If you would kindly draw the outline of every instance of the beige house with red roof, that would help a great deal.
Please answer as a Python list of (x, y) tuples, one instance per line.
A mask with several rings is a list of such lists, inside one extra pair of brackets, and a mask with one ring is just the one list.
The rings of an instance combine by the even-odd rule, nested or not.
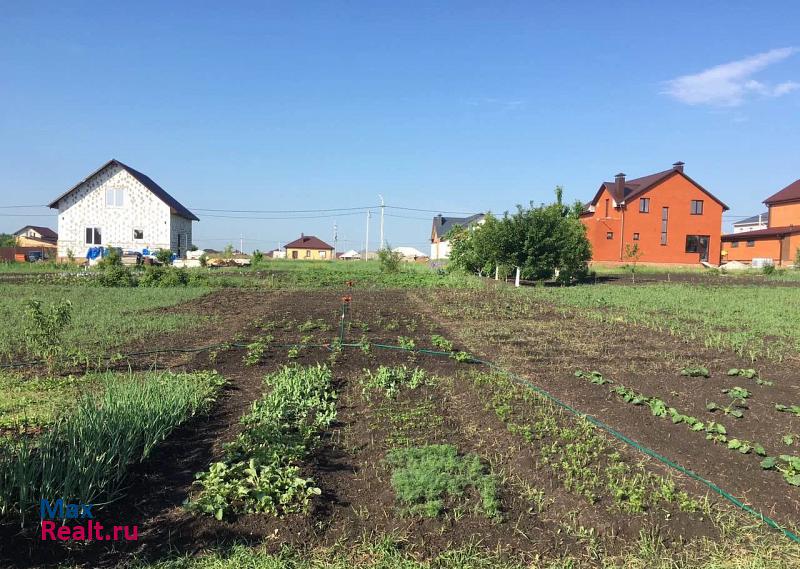
[(334, 252), (334, 248), (320, 239), (314, 236), (306, 236), (302, 233), (300, 238), (293, 241), (285, 245), (286, 255), (286, 259), (299, 260), (331, 260), (335, 258)]

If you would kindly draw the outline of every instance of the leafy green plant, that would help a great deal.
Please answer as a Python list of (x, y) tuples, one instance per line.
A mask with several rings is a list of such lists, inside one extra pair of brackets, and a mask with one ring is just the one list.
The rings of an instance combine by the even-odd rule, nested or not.
[(450, 356), (451, 358), (460, 363), (468, 363), (474, 360), (468, 352), (462, 351), (458, 351), (456, 352), (452, 352)]
[(288, 350), (287, 357), (290, 359), (297, 359), (300, 355), (301, 350), (300, 346), (295, 345), (295, 346), (290, 347)]
[(155, 254), (156, 259), (163, 265), (171, 265), (173, 253), (170, 249), (159, 249)]
[(800, 405), (792, 405), (788, 406), (781, 404), (776, 404), (775, 409), (780, 412), (784, 412), (791, 413), (795, 415), (800, 416)]
[(781, 472), (786, 482), (794, 486), (800, 486), (800, 457), (789, 455), (781, 455), (777, 457), (768, 457), (761, 461), (761, 467), (766, 470), (770, 470), (774, 469)]
[(430, 379), (425, 371), (419, 368), (411, 370), (405, 365), (391, 367), (381, 366), (374, 373), (370, 370), (364, 370), (364, 375), (361, 380), (362, 388), (362, 393), (366, 398), (372, 390), (379, 390), (383, 391), (386, 398), (394, 399), (403, 388), (411, 389), (415, 389), (429, 382)]
[(416, 344), (413, 338), (402, 336), (398, 336), (398, 344), (402, 349), (411, 351), (416, 349)]
[(758, 385), (772, 386), (774, 382), (762, 379), (759, 374), (756, 370), (751, 368), (744, 369), (734, 368), (730, 368), (727, 373), (728, 376), (736, 376), (743, 377), (749, 379), (755, 379)]
[(386, 456), (386, 463), (392, 469), (391, 484), (398, 501), (406, 513), (426, 517), (437, 517), (449, 506), (457, 508), (466, 500), (466, 490), (473, 487), (480, 498), (480, 505), (475, 507), (490, 518), (497, 519), (501, 517), (500, 502), (496, 478), (490, 474), (477, 455), (471, 454), (459, 456), (457, 448), (451, 445), (429, 445), (420, 447), (411, 447), (391, 450)]
[(253, 404), (252, 411), (241, 419), (244, 429), (233, 442), (225, 446), (223, 460), (212, 464), (208, 471), (197, 474), (195, 485), (201, 489), (186, 502), (187, 508), (221, 519), (235, 513), (265, 513), (278, 516), (307, 510), (312, 497), (322, 493), (312, 479), (301, 476), (300, 461), (319, 444), (321, 434), (336, 418), (335, 393), (331, 388), (331, 373), (329, 367), (317, 365), (306, 367), (285, 367), (280, 371), (265, 378), (265, 384), (271, 391)]
[(42, 301), (33, 299), (26, 302), (24, 306), (24, 323), (22, 334), (27, 351), (31, 356), (44, 360), (50, 372), (56, 367), (66, 351), (63, 340), (64, 331), (71, 321), (72, 313), (72, 304), (70, 300), (63, 299), (44, 308)]
[(603, 376), (600, 372), (596, 371), (587, 372), (581, 370), (577, 370), (574, 374), (575, 377), (581, 378), (586, 380), (594, 384), (599, 385), (603, 385), (608, 384), (613, 382), (603, 377)]
[(708, 368), (703, 366), (686, 366), (681, 371), (681, 375), (689, 377), (698, 377), (709, 378), (710, 374)]
[(266, 335), (259, 338), (247, 345), (247, 351), (243, 360), (246, 365), (250, 366), (257, 365), (261, 360), (269, 345), (273, 340), (273, 336), (269, 335)]
[(738, 387), (721, 390), (731, 398), (731, 403), (723, 407), (714, 402), (707, 403), (706, 407), (708, 411), (713, 412), (717, 410), (722, 410), (725, 414), (737, 418), (741, 418), (745, 415), (743, 410), (747, 409), (746, 400), (750, 397), (751, 393), (747, 389)]
[(434, 347), (438, 348), (439, 350), (448, 352), (452, 352), (454, 348), (454, 345), (452, 341), (448, 340), (442, 336), (437, 334), (431, 335), (431, 340)]

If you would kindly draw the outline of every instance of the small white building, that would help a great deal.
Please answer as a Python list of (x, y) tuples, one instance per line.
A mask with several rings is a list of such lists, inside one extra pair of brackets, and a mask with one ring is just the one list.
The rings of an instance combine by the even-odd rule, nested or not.
[(484, 223), (485, 216), (482, 212), (468, 217), (462, 218), (446, 217), (440, 214), (433, 218), (433, 222), (431, 236), (431, 260), (441, 260), (449, 257), (451, 247), (449, 241), (445, 239), (446, 234), (455, 227), (460, 226), (466, 229), (470, 229)]
[(402, 255), (403, 259), (409, 261), (426, 260), (430, 257), (424, 253), (413, 247), (407, 246), (400, 246), (392, 249), (393, 252)]
[(761, 214), (743, 219), (733, 224), (733, 233), (741, 233), (764, 229), (768, 228), (769, 213), (767, 212)]
[(89, 249), (95, 247), (119, 247), (125, 250), (135, 251), (169, 249), (179, 257), (184, 257), (192, 243), (192, 221), (200, 221), (196, 216), (147, 176), (116, 160), (112, 159), (49, 204), (50, 208), (58, 209), (58, 258), (63, 259), (71, 255), (77, 258), (85, 258)]
[(362, 258), (361, 254), (356, 251), (352, 249), (339, 255), (338, 258), (344, 260), (359, 260)]

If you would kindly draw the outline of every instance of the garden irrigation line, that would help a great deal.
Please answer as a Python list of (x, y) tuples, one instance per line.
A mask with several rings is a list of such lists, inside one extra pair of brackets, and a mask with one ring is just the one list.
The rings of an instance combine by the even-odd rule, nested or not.
[[(495, 371), (503, 374), (519, 385), (528, 388), (579, 418), (583, 418), (620, 441), (645, 454), (659, 461), (665, 465), (701, 483), (742, 510), (750, 514), (796, 543), (800, 543), (800, 536), (783, 527), (771, 518), (745, 504), (725, 490), (694, 472), (630, 438), (595, 417), (579, 411), (538, 386), (514, 373), (507, 370), (490, 361), (472, 357), (468, 361), (484, 365)], [(451, 357), (453, 353), (426, 349), (406, 350), (400, 346), (380, 344), (371, 344), (371, 346), (381, 349), (402, 350), (428, 355)], [(342, 346), (356, 347), (360, 344), (342, 344)]]
[[(582, 412), (562, 401), (544, 389), (488, 360), (471, 357), (469, 362), (480, 364), (506, 376), (519, 385), (530, 389), (575, 416), (584, 419), (629, 446), (655, 459), (676, 471), (702, 484), (740, 509), (758, 519), (770, 527), (779, 531), (793, 542), (800, 544), (800, 536), (783, 527), (771, 518), (747, 505), (717, 485), (694, 472), (630, 438), (597, 418)], [(132, 356), (151, 355), (166, 353), (198, 353), (219, 348), (247, 348), (249, 344), (235, 343), (221, 343), (197, 348), (167, 348), (155, 350), (148, 350), (116, 355), (105, 359), (124, 359)], [(385, 344), (368, 344), (372, 347), (388, 350), (401, 351), (425, 355), (451, 357), (453, 353), (428, 349), (408, 349), (401, 346)], [(332, 352), (335, 347), (331, 344), (301, 344), (271, 344), (267, 347), (282, 348), (324, 348)], [(40, 360), (31, 362), (18, 362), (0, 365), (0, 369), (4, 368), (29, 366), (46, 363)], [(341, 316), (340, 339), (343, 335), (349, 303), (343, 303)], [(364, 348), (362, 343), (345, 343), (340, 340), (337, 347)]]

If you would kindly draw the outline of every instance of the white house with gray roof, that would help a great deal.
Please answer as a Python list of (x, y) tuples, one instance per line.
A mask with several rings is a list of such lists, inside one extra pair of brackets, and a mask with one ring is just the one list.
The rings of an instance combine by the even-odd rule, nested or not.
[(116, 160), (112, 159), (49, 204), (50, 208), (58, 209), (58, 256), (61, 260), (70, 256), (85, 258), (90, 247), (119, 247), (126, 251), (169, 249), (180, 257), (184, 257), (192, 242), (192, 221), (199, 221), (197, 217), (146, 175)]
[(747, 232), (764, 229), (768, 227), (769, 214), (766, 212), (761, 214), (760, 214), (743, 219), (737, 222), (733, 223), (733, 233), (738, 233)]
[(466, 217), (451, 217), (440, 214), (434, 217), (431, 234), (431, 260), (441, 260), (449, 258), (451, 248), (449, 240), (445, 239), (448, 232), (457, 226), (459, 226), (469, 229), (481, 225), (484, 221), (485, 217), (484, 213), (480, 213)]

